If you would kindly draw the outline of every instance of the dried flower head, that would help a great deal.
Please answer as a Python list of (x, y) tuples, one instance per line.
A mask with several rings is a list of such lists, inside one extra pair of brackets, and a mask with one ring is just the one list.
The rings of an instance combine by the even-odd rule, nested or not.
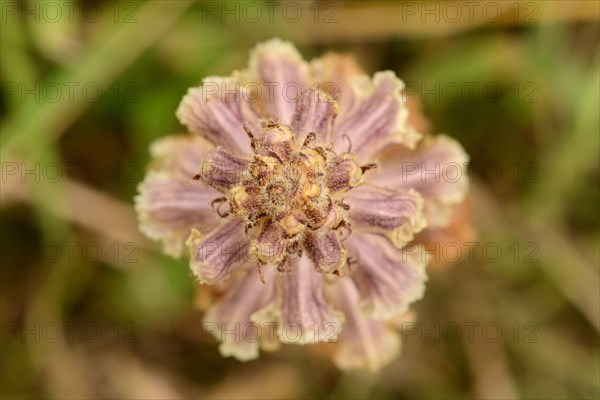
[[(400, 345), (395, 329), (412, 302), (423, 297), (427, 257), (415, 240), (415, 233), (431, 237), (451, 224), (457, 206), (464, 202), (467, 190), (466, 155), (458, 143), (445, 136), (422, 136), (423, 121), (411, 116), (402, 92), (404, 85), (391, 71), (377, 73), (372, 79), (362, 74), (351, 58), (330, 54), (306, 64), (292, 45), (276, 39), (257, 46), (252, 53), (248, 69), (227, 78), (206, 78), (200, 87), (190, 89), (176, 113), (193, 134), (167, 138), (153, 144), (151, 151), (156, 163), (140, 186), (136, 204), (142, 230), (151, 238), (163, 241), (166, 252), (179, 257), (185, 244), (189, 250), (191, 270), (201, 284), (214, 285), (220, 296), (213, 296), (205, 317), (206, 328), (221, 341), (220, 351), (244, 361), (258, 357), (259, 349), (275, 349), (281, 343), (302, 344), (326, 341), (339, 343), (333, 359), (339, 367), (377, 369), (395, 357)], [(450, 180), (444, 173), (450, 164), (457, 170)]]

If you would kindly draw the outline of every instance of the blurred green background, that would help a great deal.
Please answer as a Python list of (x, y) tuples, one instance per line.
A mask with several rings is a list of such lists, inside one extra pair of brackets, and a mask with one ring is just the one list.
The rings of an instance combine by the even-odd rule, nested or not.
[[(599, 177), (599, 5), (598, 1), (395, 2), (202, 2), (184, 1), (110, 2), (1, 1), (1, 88), (1, 332), (0, 381), (2, 398), (265, 398), (584, 399), (600, 397)], [(435, 133), (446, 133), (460, 141), (471, 158), (472, 209), (479, 247), (456, 263), (431, 267), (426, 297), (415, 305), (418, 331), (406, 337), (402, 356), (377, 374), (339, 372), (328, 359), (327, 348), (289, 346), (247, 364), (220, 357), (215, 340), (203, 336), (195, 285), (184, 260), (172, 260), (139, 234), (131, 202), (149, 161), (148, 146), (155, 138), (184, 131), (173, 114), (184, 92), (209, 75), (223, 75), (246, 66), (248, 52), (257, 42), (276, 36), (293, 41), (307, 60), (330, 50), (353, 54), (369, 74), (386, 68), (395, 71), (422, 105)]]

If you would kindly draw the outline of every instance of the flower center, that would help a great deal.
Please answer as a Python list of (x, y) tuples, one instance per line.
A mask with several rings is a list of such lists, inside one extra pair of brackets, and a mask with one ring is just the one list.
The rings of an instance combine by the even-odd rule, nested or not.
[(229, 203), (228, 213), (246, 219), (245, 231), (259, 226), (259, 231), (251, 251), (257, 256), (259, 264), (279, 264), (281, 269), (288, 255), (302, 252), (302, 242), (309, 236), (320, 236), (343, 227), (351, 234), (351, 227), (347, 220), (348, 206), (341, 197), (346, 191), (364, 184), (363, 172), (376, 166), (372, 164), (361, 167), (352, 153), (346, 152), (339, 155), (329, 148), (316, 144), (316, 134), (311, 132), (300, 144), (294, 137), (294, 132), (287, 126), (269, 121), (264, 127), (260, 135), (256, 136), (245, 127), (254, 153), (251, 160), (245, 167), (235, 184), (226, 190), (223, 200)]
[(241, 182), (230, 190), (227, 195), (233, 214), (246, 218), (250, 224), (255, 225), (263, 217), (282, 225), (285, 234), (289, 237), (300, 235), (307, 230), (316, 231), (323, 231), (335, 228), (340, 224), (345, 215), (344, 206), (336, 195), (364, 183), (361, 168), (350, 153), (344, 153), (341, 158), (328, 148), (315, 145), (315, 134), (310, 133), (302, 145), (297, 144), (289, 127), (269, 122), (258, 139), (249, 131), (254, 152), (253, 158), (243, 173)]

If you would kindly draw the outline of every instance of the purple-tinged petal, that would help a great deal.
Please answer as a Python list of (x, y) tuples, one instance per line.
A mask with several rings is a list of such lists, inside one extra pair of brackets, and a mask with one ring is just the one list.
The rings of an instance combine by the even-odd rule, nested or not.
[(284, 228), (278, 223), (269, 221), (264, 226), (257, 239), (252, 242), (250, 249), (251, 254), (255, 254), (259, 261), (266, 264), (277, 264), (282, 261), (286, 254), (285, 242), (283, 238), (284, 234)]
[(185, 240), (193, 228), (206, 232), (219, 223), (210, 205), (211, 201), (220, 194), (197, 182), (183, 182), (175, 180), (172, 176), (164, 171), (150, 171), (138, 188), (139, 194), (135, 200), (135, 206), (140, 222), (140, 230), (151, 239), (163, 241), (165, 252), (176, 257), (180, 256)]
[(307, 235), (304, 242), (304, 246), (308, 257), (312, 262), (316, 271), (321, 272), (332, 272), (341, 268), (346, 263), (346, 252), (336, 232), (331, 230), (326, 233), (321, 235), (317, 235), (313, 233)]
[(297, 98), (307, 85), (308, 79), (307, 75), (308, 71), (307, 65), (293, 45), (278, 39), (272, 39), (256, 46), (251, 54), (249, 69), (252, 79), (262, 83), (260, 100), (267, 116), (289, 125), (292, 120), (295, 110)]
[(312, 75), (320, 88), (328, 93), (338, 101), (340, 110), (339, 116), (342, 116), (353, 109), (356, 102), (360, 100), (352, 87), (351, 80), (352, 77), (363, 76), (366, 81), (366, 85), (368, 88), (368, 78), (352, 56), (334, 53), (328, 53), (311, 61), (310, 66)]
[(378, 185), (393, 188), (412, 188), (418, 191), (426, 200), (431, 199), (442, 204), (455, 204), (463, 201), (468, 191), (469, 181), (467, 170), (468, 156), (458, 142), (444, 135), (439, 135), (435, 137), (426, 137), (419, 145), (416, 151), (410, 151), (400, 146), (392, 146), (389, 150), (382, 152), (380, 159), (380, 168), (372, 175), (372, 182)]
[(415, 233), (419, 232), (427, 225), (423, 215), (423, 199), (415, 190), (391, 190), (365, 185), (347, 192), (346, 202), (350, 207), (349, 214), (353, 227), (357, 227), (367, 232), (379, 234), (389, 237), (394, 245), (400, 248), (413, 239)]
[(346, 191), (364, 184), (364, 179), (362, 170), (355, 156), (350, 153), (343, 153), (333, 161), (334, 162), (327, 166), (327, 177), (326, 186), (333, 192), (339, 192)]
[(241, 181), (244, 172), (249, 162), (248, 160), (234, 156), (222, 148), (218, 147), (208, 152), (202, 160), (200, 171), (200, 179), (209, 186), (221, 191), (229, 189)]
[(240, 155), (251, 154), (250, 140), (243, 127), (245, 122), (251, 130), (257, 131), (259, 126), (258, 117), (243, 91), (241, 84), (236, 78), (228, 78), (210, 77), (203, 80), (203, 85), (195, 88), (190, 88), (180, 104), (176, 114), (182, 124), (186, 125), (191, 132), (198, 133), (217, 145), (221, 145), (226, 149)]
[(172, 135), (161, 139), (155, 140), (150, 147), (150, 154), (152, 158), (151, 170), (163, 170), (173, 174), (176, 179), (186, 182), (199, 172), (200, 163), (205, 154), (212, 149), (213, 144), (201, 137), (194, 135)]
[(251, 319), (252, 314), (266, 305), (273, 295), (274, 289), (274, 268), (264, 268), (263, 272), (266, 283), (262, 283), (256, 271), (252, 268), (237, 275), (227, 289), (225, 296), (209, 309), (204, 318), (204, 328), (211, 333), (221, 342), (219, 349), (223, 356), (232, 356), (241, 361), (245, 361), (257, 358), (259, 354), (259, 347), (267, 341), (275, 341), (275, 337), (269, 337), (267, 329), (264, 325), (255, 323)]
[(283, 343), (300, 344), (313, 343), (323, 341), (334, 341), (341, 329), (341, 324), (343, 320), (343, 316), (333, 309), (325, 297), (324, 290), (324, 279), (322, 274), (316, 272), (306, 256), (302, 256), (298, 259), (288, 261), (288, 270), (277, 277), (276, 288), (276, 294), (274, 302), (253, 316), (254, 321), (278, 321), (277, 334)]
[(311, 89), (305, 91), (297, 102), (294, 116), (292, 122), (292, 129), (294, 133), (296, 142), (301, 146), (309, 133), (314, 132), (317, 138), (322, 142), (326, 142), (330, 139), (331, 132), (335, 118), (338, 112), (338, 104), (331, 96), (319, 90)]
[(366, 88), (364, 77), (354, 78), (352, 87), (358, 98), (353, 109), (345, 112), (338, 119), (334, 127), (334, 150), (340, 152), (345, 150), (348, 142), (342, 137), (346, 134), (352, 144), (353, 152), (366, 159), (377, 152), (386, 145), (393, 143), (401, 143), (412, 148), (420, 138), (420, 134), (406, 124), (407, 110), (401, 95), (404, 85), (391, 70), (375, 74), (372, 85)]
[(162, 241), (166, 253), (176, 257), (180, 256), (183, 249), (184, 243), (193, 228), (206, 232), (214, 228), (219, 222), (210, 206), (210, 202), (221, 194), (197, 181), (193, 181), (192, 177), (198, 172), (200, 162), (210, 145), (203, 138), (188, 136), (173, 136), (154, 142), (151, 147), (151, 153), (154, 159), (152, 168), (138, 187), (138, 194), (135, 199), (135, 206), (140, 223), (140, 230), (151, 239)]
[(345, 370), (366, 369), (376, 371), (394, 359), (399, 352), (401, 346), (399, 338), (395, 331), (386, 325), (385, 321), (367, 320), (356, 306), (360, 299), (358, 291), (350, 279), (340, 279), (335, 285), (331, 287), (332, 301), (345, 314), (345, 321), (333, 359), (335, 364), (341, 369)]
[(425, 288), (424, 283), (427, 279), (425, 268), (428, 260), (425, 251), (416, 247), (412, 248), (397, 249), (386, 239), (375, 235), (354, 233), (348, 240), (348, 244), (352, 257), (358, 261), (353, 265), (351, 275), (359, 291), (361, 300), (359, 306), (366, 315), (374, 319), (386, 319), (398, 316), (406, 312), (411, 303), (422, 298)]
[[(279, 276), (277, 290), (281, 301), (280, 312), (282, 326), (279, 332), (280, 338), (283, 342), (303, 344), (322, 341), (326, 339), (335, 340), (335, 336), (329, 337), (328, 333), (334, 329), (338, 332), (341, 325), (341, 316), (331, 306), (325, 297), (323, 275), (315, 271), (309, 260), (305, 257), (301, 257), (297, 262), (290, 262), (290, 271)], [(295, 338), (292, 333), (294, 324), (299, 330), (300, 338)]]
[(230, 211), (235, 215), (246, 218), (249, 217), (252, 211), (257, 205), (259, 203), (258, 192), (257, 188), (249, 186), (238, 185), (229, 190), (227, 197), (229, 201)]
[(243, 235), (243, 219), (239, 218), (233, 218), (225, 222), (215, 229), (208, 235), (204, 235), (194, 229), (186, 242), (190, 251), (190, 268), (200, 283), (213, 284), (223, 280), (236, 270), (250, 261), (248, 256), (249, 240)]
[(293, 149), (292, 141), (293, 135), (288, 126), (279, 124), (272, 124), (271, 126), (267, 126), (261, 134), (257, 144), (258, 152), (268, 157), (275, 155), (280, 159), (286, 159), (292, 153)]

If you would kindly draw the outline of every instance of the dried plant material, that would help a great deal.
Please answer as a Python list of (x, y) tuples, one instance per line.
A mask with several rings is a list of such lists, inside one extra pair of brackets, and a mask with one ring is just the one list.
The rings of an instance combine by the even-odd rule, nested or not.
[[(403, 91), (405, 85), (390, 71), (376, 73), (372, 79), (364, 75), (349, 56), (328, 55), (307, 64), (291, 44), (276, 39), (258, 45), (251, 54), (249, 68), (226, 78), (209, 77), (200, 87), (189, 89), (176, 114), (192, 133), (188, 136), (163, 139), (151, 148), (157, 162), (140, 186), (136, 204), (142, 230), (151, 238), (162, 241), (168, 254), (180, 255), (187, 246), (191, 270), (201, 284), (214, 285), (222, 297), (202, 304), (211, 304), (204, 317), (205, 327), (221, 341), (221, 354), (248, 361), (259, 356), (259, 348), (274, 350), (282, 343), (302, 344), (339, 341), (333, 360), (341, 369), (378, 369), (396, 357), (400, 343), (394, 322), (409, 311), (410, 304), (424, 296), (428, 255), (420, 245), (407, 247), (419, 233), (431, 237), (454, 222), (453, 212), (464, 200), (468, 189), (466, 173), (467, 156), (458, 143), (444, 136), (425, 136), (420, 132), (426, 125), (421, 118), (410, 117)], [(451, 165), (461, 177), (441, 174)]]

